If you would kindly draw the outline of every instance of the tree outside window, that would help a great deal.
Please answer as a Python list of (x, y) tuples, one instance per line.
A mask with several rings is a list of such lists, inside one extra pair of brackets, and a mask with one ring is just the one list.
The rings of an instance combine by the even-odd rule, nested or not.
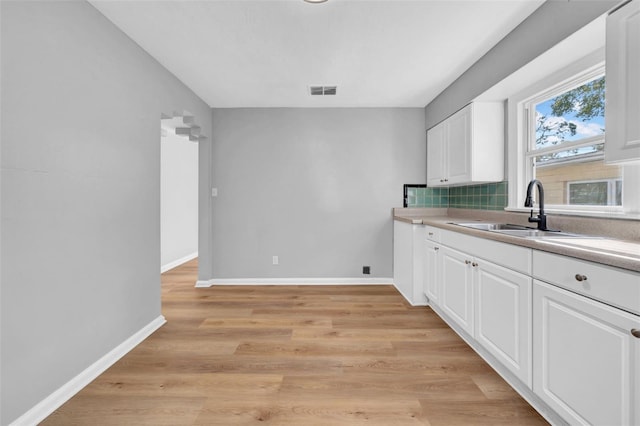
[(527, 156), (531, 161), (534, 169), (533, 176), (543, 182), (548, 203), (559, 205), (622, 205), (621, 197), (612, 197), (610, 186), (594, 183), (604, 181), (621, 182), (621, 167), (604, 165), (603, 159), (605, 124), (605, 77), (601, 75), (589, 80), (578, 81), (573, 88), (557, 91), (545, 97), (539, 97), (530, 102), (528, 108), (533, 112), (532, 121), (535, 127), (531, 129), (531, 136)]

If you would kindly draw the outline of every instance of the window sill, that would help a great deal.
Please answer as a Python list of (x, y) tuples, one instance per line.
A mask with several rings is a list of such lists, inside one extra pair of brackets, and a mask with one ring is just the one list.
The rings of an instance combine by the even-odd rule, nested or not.
[[(600, 211), (576, 210), (570, 210), (549, 208), (545, 208), (545, 213), (553, 215), (575, 216), (612, 219), (629, 220), (640, 220), (640, 213), (634, 213), (616, 212), (612, 211), (608, 212)], [(532, 210), (530, 208), (512, 207), (506, 207), (504, 211), (523, 213), (528, 213)], [(538, 212), (537, 208), (534, 208), (534, 213)]]

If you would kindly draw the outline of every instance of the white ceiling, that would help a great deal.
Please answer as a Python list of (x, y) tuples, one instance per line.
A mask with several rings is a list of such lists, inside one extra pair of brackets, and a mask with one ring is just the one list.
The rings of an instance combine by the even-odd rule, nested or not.
[[(221, 1), (217, 0), (132, 1), (90, 0), (94, 6), (212, 107), (423, 107), (544, 2), (541, 0), (448, 0), (444, 1), (426, 0), (333, 0), (320, 4), (310, 4), (300, 0)], [(338, 85), (337, 96), (309, 96), (308, 85)]]

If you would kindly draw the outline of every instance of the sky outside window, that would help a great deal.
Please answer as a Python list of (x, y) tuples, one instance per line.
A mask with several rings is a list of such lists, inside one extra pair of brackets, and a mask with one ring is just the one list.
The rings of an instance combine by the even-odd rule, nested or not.
[(576, 141), (587, 138), (603, 135), (605, 127), (604, 108), (604, 77), (600, 77), (571, 90), (565, 92), (555, 97), (535, 105), (536, 117), (536, 149), (552, 146), (567, 141)]

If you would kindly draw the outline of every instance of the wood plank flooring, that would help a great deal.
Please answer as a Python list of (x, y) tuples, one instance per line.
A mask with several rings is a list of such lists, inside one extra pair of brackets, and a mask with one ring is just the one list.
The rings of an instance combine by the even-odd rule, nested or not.
[(162, 275), (162, 311), (169, 322), (138, 346), (45, 420), (42, 425), (244, 425), (262, 424), (283, 425), (431, 425), (541, 425), (547, 422), (514, 391), (428, 307), (410, 307), (392, 286), (219, 286), (206, 289), (194, 289), (197, 273), (197, 259)]

